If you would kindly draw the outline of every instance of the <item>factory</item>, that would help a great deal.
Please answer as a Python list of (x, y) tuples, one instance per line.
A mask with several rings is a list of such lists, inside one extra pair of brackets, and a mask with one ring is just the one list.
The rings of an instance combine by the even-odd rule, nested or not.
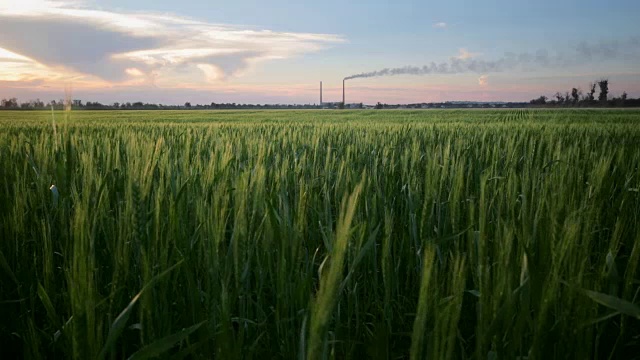
[(343, 79), (342, 96), (342, 102), (323, 102), (323, 83), (324, 82), (320, 81), (319, 93), (320, 99), (320, 106), (324, 109), (346, 108), (353, 109), (359, 109), (363, 108), (363, 104), (361, 103), (346, 104), (345, 99), (346, 101), (345, 92), (345, 83), (346, 79)]

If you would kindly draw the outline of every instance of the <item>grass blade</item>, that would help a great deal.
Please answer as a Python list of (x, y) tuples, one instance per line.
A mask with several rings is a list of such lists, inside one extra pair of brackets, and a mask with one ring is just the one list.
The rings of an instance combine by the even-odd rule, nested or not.
[(155, 285), (160, 280), (169, 274), (173, 270), (183, 263), (182, 260), (165, 271), (151, 279), (148, 284), (145, 285), (139, 293), (135, 295), (127, 306), (118, 316), (111, 325), (104, 347), (98, 357), (100, 359), (104, 359), (106, 355), (114, 346), (119, 336), (123, 331), (135, 305), (143, 293)]
[(128, 358), (130, 360), (138, 360), (149, 359), (160, 355), (169, 350), (178, 343), (185, 339), (203, 325), (207, 321), (204, 321), (173, 334), (169, 335), (154, 342), (144, 347), (137, 351)]
[(609, 295), (589, 290), (584, 290), (584, 293), (593, 300), (598, 303), (604, 306), (617, 311), (621, 313), (635, 318), (640, 320), (640, 308), (634, 304), (625, 300)]

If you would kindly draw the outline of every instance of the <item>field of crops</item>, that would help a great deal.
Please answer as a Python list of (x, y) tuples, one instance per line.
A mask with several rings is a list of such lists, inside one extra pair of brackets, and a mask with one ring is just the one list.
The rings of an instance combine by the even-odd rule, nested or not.
[(48, 112), (0, 112), (0, 352), (9, 358), (140, 359), (148, 358), (231, 359), (423, 358), (442, 359), (638, 358), (640, 350), (640, 111), (632, 110), (453, 110), (449, 111), (289, 111), (77, 112), (52, 114)]

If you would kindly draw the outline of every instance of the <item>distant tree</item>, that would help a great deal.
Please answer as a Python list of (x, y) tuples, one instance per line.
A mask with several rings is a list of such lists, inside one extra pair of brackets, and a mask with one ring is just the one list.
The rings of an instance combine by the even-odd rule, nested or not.
[(383, 104), (379, 102), (378, 101), (375, 107), (375, 109), (383, 109)]
[(557, 92), (556, 93), (554, 96), (556, 98), (557, 104), (561, 105), (562, 104), (564, 103), (564, 97), (561, 93)]
[(29, 103), (30, 107), (34, 109), (40, 109), (44, 108), (45, 104), (40, 99), (36, 99), (34, 100), (30, 100)]
[(588, 86), (590, 86), (590, 90), (585, 99), (588, 102), (592, 102), (595, 100), (594, 96), (596, 89), (597, 84), (596, 83), (592, 83)]
[(120, 106), (121, 105), (117, 102), (114, 102), (112, 106), (114, 109), (118, 109)]
[(530, 104), (535, 105), (544, 105), (547, 103), (547, 99), (549, 99), (545, 96), (540, 96), (539, 98), (531, 100), (530, 103)]
[(59, 101), (53, 100), (51, 100), (48, 105), (50, 107), (52, 107), (57, 110), (62, 110), (64, 107), (64, 101), (62, 100), (57, 100)]
[(578, 89), (577, 88), (573, 88), (571, 94), (572, 100), (573, 98), (573, 103), (574, 105), (578, 103), (580, 99), (581, 95), (581, 91)]
[(8, 99), (3, 99), (0, 101), (0, 105), (4, 108), (8, 109), (17, 108), (18, 106), (18, 102), (16, 98), (12, 98)]
[(617, 106), (621, 106), (621, 107), (625, 106), (627, 101), (626, 101), (628, 96), (626, 92), (622, 92), (624, 93), (619, 97), (615, 97), (607, 102), (611, 105)]
[(608, 79), (603, 79), (597, 82), (600, 89), (599, 101), (603, 104), (606, 104), (608, 95)]

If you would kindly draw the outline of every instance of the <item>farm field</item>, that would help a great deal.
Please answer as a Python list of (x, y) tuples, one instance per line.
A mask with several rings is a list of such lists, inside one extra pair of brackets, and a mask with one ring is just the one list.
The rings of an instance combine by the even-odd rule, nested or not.
[(208, 358), (391, 359), (414, 358), (444, 359), (639, 358), (640, 340), (640, 110), (515, 110), (341, 111), (122, 111), (54, 113), (0, 111), (0, 348), (4, 357), (33, 359)]

